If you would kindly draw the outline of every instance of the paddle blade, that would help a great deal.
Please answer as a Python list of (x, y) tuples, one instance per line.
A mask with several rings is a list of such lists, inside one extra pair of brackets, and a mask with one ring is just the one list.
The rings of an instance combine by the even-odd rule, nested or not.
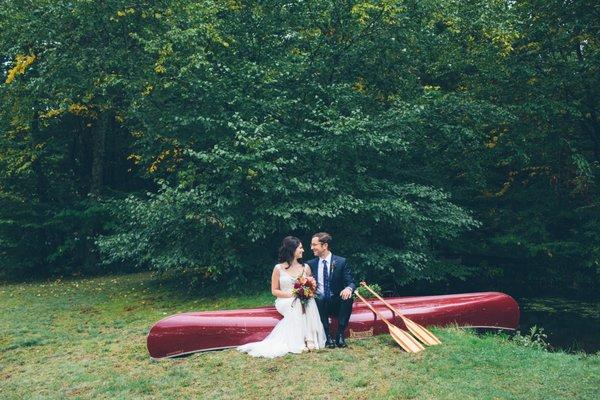
[(404, 350), (408, 352), (415, 353), (424, 350), (424, 347), (409, 334), (401, 329), (391, 324), (388, 324), (389, 331), (392, 337)]
[(438, 345), (442, 343), (435, 335), (425, 328), (417, 323), (405, 317), (402, 317), (403, 321), (410, 332), (420, 340), (424, 343), (428, 345)]
[(366, 282), (363, 281), (359, 284), (364, 287), (374, 295), (381, 301), (391, 310), (396, 314), (402, 318), (408, 330), (420, 340), (424, 343), (428, 345), (436, 345), (441, 344), (441, 341), (432, 333), (420, 325), (414, 322), (406, 317), (396, 308), (391, 305), (386, 301), (378, 294), (367, 285)]

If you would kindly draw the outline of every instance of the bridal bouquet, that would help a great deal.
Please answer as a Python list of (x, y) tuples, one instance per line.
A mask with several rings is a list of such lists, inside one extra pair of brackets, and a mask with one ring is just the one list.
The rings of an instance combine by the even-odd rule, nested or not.
[(308, 277), (300, 276), (295, 282), (292, 290), (292, 294), (295, 298), (294, 301), (299, 300), (302, 306), (303, 313), (305, 313), (305, 307), (310, 299), (315, 297), (317, 287), (316, 280), (312, 277)]

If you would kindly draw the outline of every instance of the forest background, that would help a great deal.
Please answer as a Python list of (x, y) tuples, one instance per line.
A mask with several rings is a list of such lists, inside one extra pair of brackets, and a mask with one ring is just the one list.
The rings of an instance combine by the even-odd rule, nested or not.
[(600, 276), (600, 143), (599, 4), (591, 1), (408, 0), (202, 1), (181, 0), (127, 1), (2, 0), (0, 16), (0, 280), (27, 280), (148, 269), (177, 276), (194, 288), (200, 286), (265, 287), (282, 237), (293, 233), (307, 242), (314, 231), (331, 231), (334, 251), (350, 258), (357, 277), (377, 282), (388, 292), (435, 293), (491, 289), (519, 293), (557, 294), (596, 297)]

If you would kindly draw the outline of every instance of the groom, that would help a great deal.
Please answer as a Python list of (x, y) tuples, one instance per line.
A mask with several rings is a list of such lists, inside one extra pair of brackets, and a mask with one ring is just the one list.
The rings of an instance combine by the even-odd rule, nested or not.
[[(356, 287), (349, 267), (345, 258), (334, 255), (330, 252), (331, 235), (324, 232), (313, 234), (311, 241), (311, 249), (316, 257), (308, 262), (317, 283), (317, 296), (316, 301), (320, 316), (326, 335), (326, 348), (347, 347), (344, 337), (344, 332), (347, 328), (352, 310), (353, 299), (352, 294)], [(339, 326), (335, 343), (332, 339), (329, 329), (329, 316), (335, 316), (338, 320)]]

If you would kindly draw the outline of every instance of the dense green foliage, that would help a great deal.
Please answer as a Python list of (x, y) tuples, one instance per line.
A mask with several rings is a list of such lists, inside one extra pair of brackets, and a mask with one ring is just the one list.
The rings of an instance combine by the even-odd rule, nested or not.
[(314, 231), (327, 230), (334, 234), (336, 252), (350, 257), (358, 276), (383, 283), (388, 289), (424, 281), (451, 281), (472, 276), (477, 282), (525, 283), (524, 287), (592, 289), (600, 274), (600, 219), (597, 177), (600, 165), (599, 72), (597, 5), (588, 1), (334, 1), (182, 1), (81, 1), (7, 2), (0, 12), (0, 53), (4, 75), (0, 90), (0, 274), (9, 277), (77, 272), (107, 266), (130, 265), (190, 275), (197, 282), (226, 279), (234, 284), (267, 278), (280, 238), (291, 233), (307, 240)]

